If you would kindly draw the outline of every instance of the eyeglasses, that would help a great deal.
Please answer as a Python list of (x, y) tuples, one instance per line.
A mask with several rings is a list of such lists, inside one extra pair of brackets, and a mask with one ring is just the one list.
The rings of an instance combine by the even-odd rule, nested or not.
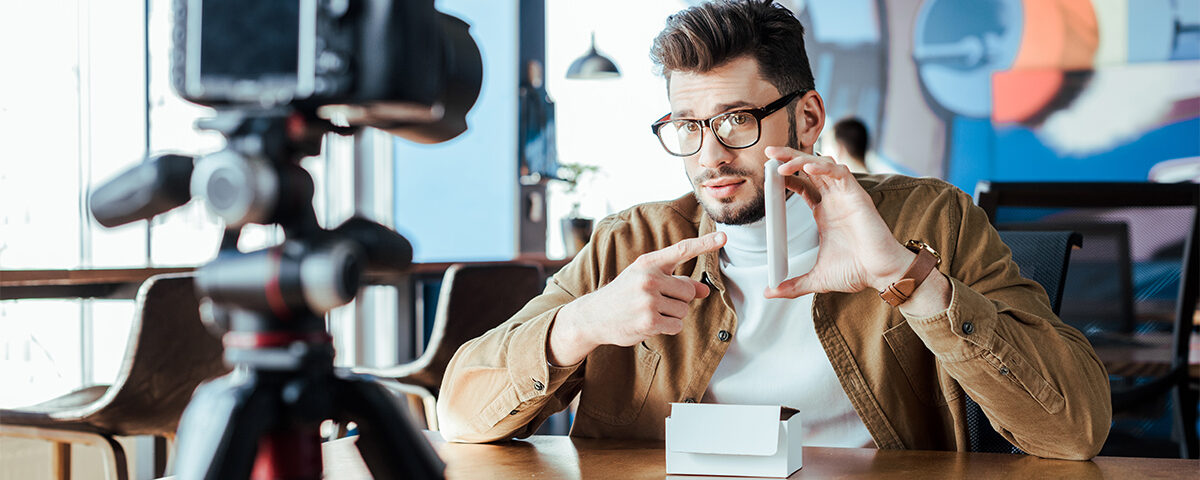
[(703, 128), (707, 126), (723, 146), (733, 149), (741, 149), (750, 147), (757, 143), (761, 134), (760, 124), (763, 119), (787, 105), (793, 100), (810, 90), (802, 89), (785, 95), (777, 100), (761, 108), (745, 109), (723, 113), (705, 120), (694, 120), (688, 119), (672, 120), (669, 113), (651, 125), (652, 131), (658, 138), (666, 151), (672, 155), (684, 157), (696, 154), (700, 150), (703, 138)]

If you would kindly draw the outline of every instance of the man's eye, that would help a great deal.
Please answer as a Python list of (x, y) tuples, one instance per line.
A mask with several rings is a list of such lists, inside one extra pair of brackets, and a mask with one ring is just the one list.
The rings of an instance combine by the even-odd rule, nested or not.
[(736, 126), (741, 126), (746, 124), (750, 122), (750, 115), (746, 113), (736, 113), (731, 115), (730, 116), (729, 121)]
[(683, 130), (688, 133), (696, 133), (699, 129), (699, 125), (693, 122), (685, 123)]

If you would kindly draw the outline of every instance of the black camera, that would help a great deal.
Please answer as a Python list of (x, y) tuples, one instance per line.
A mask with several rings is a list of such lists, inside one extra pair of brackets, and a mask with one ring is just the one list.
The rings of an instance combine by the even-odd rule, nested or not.
[(463, 20), (434, 10), (433, 0), (176, 0), (172, 58), (172, 82), (176, 92), (190, 101), (219, 108), (248, 108), (290, 105), (348, 125), (376, 127), (417, 142), (432, 143), (448, 140), (466, 130), (465, 115), (478, 97), (482, 75), (481, 55)]

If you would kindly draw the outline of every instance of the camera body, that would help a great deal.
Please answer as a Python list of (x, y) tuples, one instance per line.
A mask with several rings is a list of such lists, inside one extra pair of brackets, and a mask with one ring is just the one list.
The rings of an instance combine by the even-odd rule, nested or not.
[(222, 109), (255, 109), (286, 105), (354, 126), (373, 126), (418, 142), (433, 143), (447, 140), (466, 130), (465, 115), (478, 97), (482, 76), (481, 55), (463, 20), (435, 11), (432, 0), (278, 0), (247, 2), (239, 0), (176, 0), (171, 65), (173, 87), (185, 100)]

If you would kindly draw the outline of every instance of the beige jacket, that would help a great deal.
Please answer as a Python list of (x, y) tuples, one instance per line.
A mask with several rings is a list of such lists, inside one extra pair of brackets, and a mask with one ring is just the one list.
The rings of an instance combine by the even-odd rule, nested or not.
[[(922, 239), (943, 255), (939, 270), (951, 280), (952, 298), (948, 311), (928, 318), (907, 318), (872, 292), (815, 294), (812, 314), (816, 332), (849, 399), (880, 449), (968, 450), (964, 391), (980, 404), (1000, 434), (1026, 452), (1046, 458), (1087, 459), (1097, 454), (1107, 436), (1112, 415), (1106, 370), (1083, 335), (1054, 316), (1042, 287), (1021, 277), (1009, 251), (970, 196), (937, 179), (890, 176), (858, 176), (897, 240)], [(601, 346), (575, 367), (553, 367), (546, 360), (547, 334), (561, 306), (610, 282), (639, 255), (714, 231), (714, 223), (690, 194), (673, 201), (639, 205), (600, 221), (588, 247), (552, 278), (544, 292), (505, 323), (461, 347), (449, 365), (441, 389), (438, 409), (444, 436), (460, 441), (481, 442), (531, 435), (547, 417), (563, 409), (579, 394), (579, 408), (571, 432), (573, 436), (662, 439), (670, 403), (700, 400), (729, 344), (723, 331), (736, 336), (738, 322), (720, 272), (716, 252), (679, 265), (674, 274), (690, 276), (715, 288), (714, 294), (694, 301), (679, 335), (653, 337), (634, 347)]]

